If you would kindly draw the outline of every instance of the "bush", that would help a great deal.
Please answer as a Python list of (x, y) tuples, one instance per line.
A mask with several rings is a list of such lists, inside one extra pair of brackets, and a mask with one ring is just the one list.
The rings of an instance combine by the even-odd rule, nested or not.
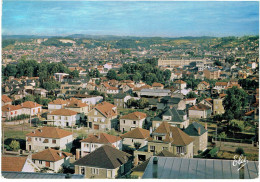
[(207, 157), (211, 158), (215, 157), (219, 150), (219, 148), (217, 147), (215, 147), (211, 149), (207, 155)]
[(240, 155), (243, 154), (244, 156), (245, 153), (243, 149), (244, 148), (239, 147), (235, 150), (235, 154), (236, 153)]
[(18, 151), (20, 148), (20, 143), (18, 141), (14, 140), (13, 139), (9, 146), (13, 151)]

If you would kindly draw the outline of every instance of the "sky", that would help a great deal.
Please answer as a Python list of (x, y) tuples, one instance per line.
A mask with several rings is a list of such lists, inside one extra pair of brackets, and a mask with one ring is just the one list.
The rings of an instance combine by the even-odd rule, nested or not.
[(2, 8), (2, 35), (66, 35), (77, 34), (100, 35), (140, 36), (154, 36), (169, 37), (192, 36), (231, 36), (258, 35), (259, 31), (259, 2), (255, 1), (251, 2), (245, 1), (231, 1), (227, 2), (219, 1), (200, 1), (196, 2), (186, 1), (157, 2), (151, 1), (146, 2), (134, 1), (123, 2), (113, 1), (40, 1), (16, 1), (4, 0)]

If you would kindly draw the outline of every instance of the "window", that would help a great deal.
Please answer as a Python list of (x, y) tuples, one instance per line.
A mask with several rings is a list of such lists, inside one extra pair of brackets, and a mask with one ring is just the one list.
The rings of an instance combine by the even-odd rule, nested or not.
[(94, 121), (97, 122), (97, 118), (94, 118)]
[(163, 147), (163, 150), (168, 150), (168, 147)]
[(80, 174), (84, 175), (85, 173), (85, 167), (81, 167), (80, 170)]
[(39, 164), (42, 164), (42, 161), (39, 161)]
[(94, 174), (98, 175), (99, 173), (99, 169), (93, 168), (91, 168), (92, 174)]
[(136, 124), (136, 121), (133, 121), (133, 124)]
[(45, 149), (48, 149), (50, 147), (46, 146), (45, 145)]
[(97, 115), (97, 111), (95, 109), (94, 114), (95, 115)]
[(38, 141), (37, 137), (36, 139), (35, 137), (35, 141)]
[(155, 146), (150, 146), (150, 151), (153, 152), (155, 151)]
[(52, 142), (54, 144), (56, 144), (56, 139), (53, 139)]
[(102, 117), (101, 122), (105, 122), (105, 119), (103, 118)]
[(178, 154), (185, 153), (185, 147), (179, 146), (177, 146), (177, 152)]
[(123, 120), (124, 125), (125, 124), (125, 120)]
[(161, 136), (157, 136), (156, 139), (161, 141), (162, 139), (162, 137)]

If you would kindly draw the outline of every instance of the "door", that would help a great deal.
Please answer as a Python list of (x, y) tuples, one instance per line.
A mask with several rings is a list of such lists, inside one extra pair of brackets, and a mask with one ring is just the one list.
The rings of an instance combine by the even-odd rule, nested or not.
[(31, 151), (31, 145), (29, 145), (29, 151)]
[(95, 124), (94, 123), (94, 128), (95, 130), (99, 130), (99, 125)]
[(66, 122), (66, 126), (68, 127), (69, 126), (69, 122)]
[(46, 167), (50, 167), (50, 162), (46, 161), (46, 163), (45, 161)]

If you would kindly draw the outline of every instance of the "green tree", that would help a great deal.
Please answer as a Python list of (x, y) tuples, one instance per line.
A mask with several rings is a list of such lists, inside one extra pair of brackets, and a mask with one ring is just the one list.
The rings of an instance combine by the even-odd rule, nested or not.
[(220, 146), (221, 148), (222, 140), (223, 138), (224, 140), (227, 136), (225, 132), (221, 132), (218, 137), (220, 140)]
[(112, 79), (116, 79), (117, 77), (116, 71), (112, 69), (110, 69), (107, 74), (107, 78), (111, 80)]
[(224, 115), (228, 120), (233, 119), (239, 119), (241, 116), (241, 110), (244, 109), (247, 104), (247, 94), (244, 90), (237, 87), (232, 87), (227, 90), (227, 94), (224, 99), (223, 102), (223, 104), (225, 111)]
[(79, 76), (79, 71), (78, 70), (74, 70), (70, 72), (70, 76), (72, 76), (74, 78), (78, 78)]
[(186, 96), (186, 98), (197, 98), (198, 97), (196, 93), (194, 92), (189, 92)]
[(244, 127), (245, 129), (244, 121), (238, 120), (231, 120), (229, 123), (228, 128), (230, 132), (231, 130), (233, 134), (233, 138), (235, 133), (235, 132), (239, 132), (243, 131)]
[(140, 81), (142, 78), (142, 76), (140, 72), (136, 72), (133, 77), (133, 81)]
[(7, 66), (6, 66), (4, 71), (4, 75), (8, 77), (11, 76), (16, 76), (18, 70), (17, 69), (16, 65), (11, 64), (7, 64)]
[(18, 151), (20, 148), (20, 143), (18, 141), (14, 140), (13, 139), (9, 146), (13, 151)]
[(137, 105), (140, 109), (144, 109), (144, 108), (148, 107), (149, 103), (148, 99), (144, 98), (142, 98), (137, 101)]

